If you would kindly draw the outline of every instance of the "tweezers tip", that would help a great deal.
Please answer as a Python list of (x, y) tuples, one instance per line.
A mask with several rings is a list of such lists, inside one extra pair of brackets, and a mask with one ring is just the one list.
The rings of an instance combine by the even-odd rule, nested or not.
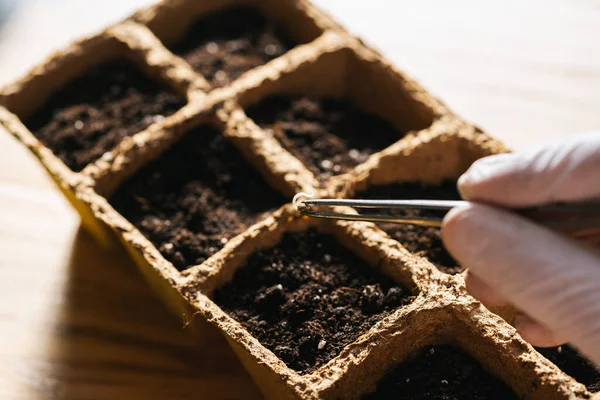
[(315, 197), (313, 193), (300, 192), (294, 196), (292, 203), (295, 210), (301, 213), (303, 213), (303, 211), (307, 211), (310, 207), (303, 202), (308, 199)]

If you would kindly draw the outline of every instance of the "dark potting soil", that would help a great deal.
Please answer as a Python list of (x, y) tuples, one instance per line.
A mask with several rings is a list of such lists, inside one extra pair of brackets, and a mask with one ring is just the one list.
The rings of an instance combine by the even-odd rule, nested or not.
[(593, 393), (600, 392), (600, 370), (596, 368), (593, 364), (572, 347), (567, 345), (551, 348), (540, 348), (535, 349), (564, 372), (572, 377), (579, 382), (586, 386), (589, 391)]
[(93, 68), (84, 75), (73, 81), (50, 97), (39, 111), (25, 120), (25, 124), (38, 139), (48, 147), (69, 167), (75, 171), (80, 171), (88, 164), (96, 160), (117, 145), (124, 137), (131, 136), (143, 130), (152, 124), (174, 113), (185, 105), (187, 100), (169, 88), (152, 80), (128, 61), (114, 61)]
[(215, 87), (222, 87), (232, 82), (246, 72), (284, 54), (297, 44), (285, 35), (282, 28), (269, 20), (257, 10), (247, 6), (238, 6), (211, 14), (195, 22), (181, 41), (172, 46), (171, 50), (186, 60), (195, 70), (201, 74)]
[(319, 233), (312, 229), (305, 232), (286, 234), (276, 247), (260, 251), (250, 257), (246, 266), (240, 269), (230, 283), (216, 291), (214, 301), (239, 322), (267, 348), (271, 350), (291, 368), (302, 373), (312, 372), (339, 354), (342, 349), (395, 309), (412, 301), (410, 291), (372, 269), (360, 258), (336, 241), (332, 236)]
[(323, 179), (346, 172), (367, 160), (369, 156), (391, 145), (403, 137), (406, 132), (400, 132), (390, 123), (377, 116), (365, 112), (349, 101), (330, 98), (315, 98), (293, 95), (295, 96), (273, 96), (247, 108), (247, 115), (263, 129), (269, 129), (286, 149), (305, 164), (312, 172)]
[[(389, 223), (379, 223), (378, 226), (393, 238), (401, 243), (409, 251), (414, 254), (425, 257), (433, 263), (440, 271), (450, 274), (461, 273), (465, 269), (458, 264), (446, 250), (443, 245), (439, 228)], [(461, 198), (456, 186), (456, 181), (448, 180), (439, 185), (432, 186), (416, 182), (402, 183), (372, 187), (366, 191), (355, 194), (355, 198), (359, 199), (424, 199), (457, 200)], [(395, 216), (434, 216), (436, 211), (411, 210), (386, 210), (384, 213)]]
[(484, 369), (479, 362), (460, 350), (448, 345), (434, 345), (426, 348), (417, 354), (415, 358), (401, 364), (386, 375), (379, 383), (376, 391), (363, 397), (363, 400), (378, 400), (382, 399), (401, 400), (509, 400), (518, 398), (507, 385)]
[(115, 209), (138, 228), (177, 269), (182, 270), (201, 263), (223, 247), (227, 241), (285, 203), (286, 199), (268, 185), (263, 179), (242, 157), (234, 146), (224, 138), (216, 128), (209, 126), (202, 126), (191, 132), (159, 158), (148, 165), (123, 184), (110, 200)]

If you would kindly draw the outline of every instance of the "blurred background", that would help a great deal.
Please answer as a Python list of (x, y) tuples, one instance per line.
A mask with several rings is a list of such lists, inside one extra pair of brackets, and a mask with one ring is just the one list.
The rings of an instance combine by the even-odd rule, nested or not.
[[(125, 255), (103, 252), (79, 227), (79, 220), (31, 155), (0, 128), (0, 355), (0, 399), (73, 399), (194, 398), (208, 392), (221, 394), (223, 398), (260, 399), (260, 395), (224, 342), (200, 351), (177, 317), (171, 316), (149, 290)], [(600, 127), (600, 0), (312, 0), (385, 54), (399, 67), (448, 104), (451, 109), (514, 148), (522, 148)], [(0, 86), (15, 79), (56, 49), (119, 20), (152, 0), (0, 0)]]

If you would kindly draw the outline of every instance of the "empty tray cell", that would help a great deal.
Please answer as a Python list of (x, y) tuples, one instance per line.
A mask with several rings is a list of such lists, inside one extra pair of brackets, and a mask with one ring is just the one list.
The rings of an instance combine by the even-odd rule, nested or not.
[(344, 347), (355, 340), (377, 322), (397, 308), (410, 302), (412, 298), (410, 291), (396, 283), (391, 279), (376, 272), (364, 261), (339, 243), (331, 236), (312, 229), (302, 232), (285, 234), (280, 243), (274, 248), (259, 251), (251, 256), (245, 266), (238, 270), (230, 283), (217, 290), (214, 295), (214, 301), (239, 322), (268, 349), (272, 351), (291, 368), (302, 373), (309, 373), (338, 355)]
[[(450, 274), (461, 273), (465, 269), (458, 264), (445, 249), (442, 242), (440, 229), (435, 227), (428, 227), (390, 223), (379, 223), (378, 226), (412, 253), (426, 258), (434, 264), (440, 271)], [(457, 190), (456, 181), (452, 180), (447, 180), (438, 185), (429, 185), (417, 182), (408, 182), (379, 186), (373, 186), (365, 191), (358, 193), (353, 197), (363, 199), (422, 199), (457, 200), (461, 198)], [(384, 213), (388, 215), (418, 217), (434, 216), (437, 211), (419, 210), (401, 210), (387, 209)], [(374, 210), (359, 209), (358, 212), (374, 213)]]
[(553, 348), (549, 348), (537, 349), (542, 355), (552, 362), (564, 372), (572, 377), (579, 382), (586, 386), (589, 391), (593, 393), (600, 392), (600, 371), (592, 363), (570, 346), (566, 345)]
[(257, 104), (248, 108), (247, 113), (261, 128), (268, 129), (281, 143), (287, 150), (300, 160), (316, 175), (324, 179), (346, 172), (367, 160), (369, 156), (389, 146), (402, 137), (393, 125), (377, 116), (363, 111), (350, 101), (332, 98), (322, 98), (299, 95), (269, 97)]
[(388, 399), (400, 400), (404, 399), (417, 400), (421, 399), (458, 400), (468, 399), (473, 400), (506, 400), (518, 398), (506, 384), (484, 369), (478, 361), (462, 351), (450, 345), (435, 345), (424, 348), (414, 358), (403, 363), (388, 373), (378, 384), (376, 391), (363, 397), (364, 400)]
[(125, 137), (134, 135), (156, 122), (174, 113), (185, 105), (186, 100), (170, 89), (152, 80), (129, 61), (112, 61), (93, 68), (82, 76), (70, 82), (63, 88), (51, 96), (39, 110), (24, 121), (29, 130), (45, 145), (51, 149), (68, 167), (75, 171), (80, 171), (87, 165), (93, 162), (112, 149)]
[(288, 151), (304, 163), (321, 180), (347, 172), (367, 160), (369, 156), (394, 144), (410, 132), (414, 133), (430, 126), (435, 119), (434, 105), (425, 103), (418, 97), (408, 81), (376, 60), (362, 58), (354, 49), (343, 48), (326, 52), (316, 58), (280, 75), (277, 80), (266, 80), (260, 85), (246, 89), (240, 95), (239, 100), (249, 118), (262, 130), (277, 137)]
[(142, 169), (122, 185), (111, 198), (111, 203), (117, 211), (136, 226), (177, 269), (181, 270), (200, 264), (223, 247), (228, 240), (241, 233), (268, 213), (285, 204), (285, 199), (265, 182), (262, 176), (245, 161), (235, 148), (215, 127), (204, 125), (190, 132), (163, 155)]
[(258, 10), (249, 6), (239, 6), (214, 12), (197, 20), (189, 29), (183, 39), (171, 46), (172, 51), (186, 60), (196, 71), (200, 73), (215, 87), (225, 86), (248, 71), (282, 55), (295, 46), (296, 42), (287, 37), (281, 26), (270, 20)]

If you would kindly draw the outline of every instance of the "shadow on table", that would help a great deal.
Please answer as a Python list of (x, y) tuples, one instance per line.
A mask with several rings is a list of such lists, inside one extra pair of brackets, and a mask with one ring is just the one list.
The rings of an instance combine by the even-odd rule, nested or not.
[(114, 399), (182, 399), (195, 398), (218, 399), (261, 399), (259, 392), (222, 337), (216, 335), (210, 346), (201, 350), (191, 333), (184, 329), (182, 321), (168, 312), (163, 304), (151, 291), (127, 255), (122, 251), (110, 252), (102, 250), (86, 232), (80, 228), (75, 237), (69, 267), (69, 279), (59, 323), (52, 348), (56, 361), (53, 374), (61, 384), (59, 398)]

